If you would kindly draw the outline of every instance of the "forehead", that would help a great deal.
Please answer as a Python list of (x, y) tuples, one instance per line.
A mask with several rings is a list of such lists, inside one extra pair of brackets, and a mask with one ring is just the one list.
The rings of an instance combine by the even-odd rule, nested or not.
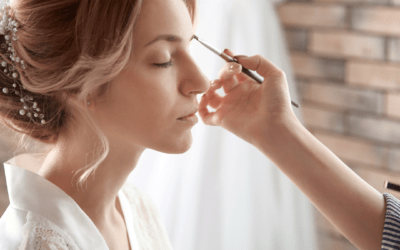
[(137, 22), (134, 36), (135, 44), (138, 46), (142, 47), (152, 39), (159, 35), (166, 34), (173, 34), (181, 37), (185, 39), (192, 35), (193, 29), (190, 15), (186, 6), (183, 0), (144, 0), (140, 14)]

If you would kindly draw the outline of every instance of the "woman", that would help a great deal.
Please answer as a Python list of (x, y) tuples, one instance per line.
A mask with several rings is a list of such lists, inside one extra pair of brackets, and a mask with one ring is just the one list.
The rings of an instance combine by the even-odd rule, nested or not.
[[(10, 205), (0, 221), (0, 249), (29, 249), (41, 244), (41, 249), (171, 249), (163, 225), (150, 200), (133, 187), (123, 184), (137, 163), (142, 152), (147, 148), (171, 154), (185, 153), (192, 143), (190, 128), (197, 122), (196, 118), (180, 119), (196, 112), (198, 108), (201, 118), (205, 124), (222, 127), (255, 146), (278, 166), (309, 198), (320, 211), (340, 229), (342, 233), (360, 249), (376, 249), (386, 242), (382, 235), (384, 223), (389, 223), (391, 213), (398, 217), (394, 203), (399, 202), (390, 195), (384, 196), (363, 181), (303, 127), (292, 111), (285, 73), (261, 56), (236, 57), (244, 67), (258, 72), (265, 79), (261, 85), (241, 73), (241, 65), (229, 63), (221, 70), (219, 79), (210, 83), (191, 58), (188, 47), (195, 31), (194, 14), (195, 2), (176, 0), (120, 1), (80, 1), (76, 3), (60, 0), (46, 3), (30, 0), (18, 0), (12, 5), (11, 12), (22, 26), (17, 30), (18, 40), (13, 41), (14, 48), (25, 61), (26, 67), (15, 64), (24, 87), (18, 90), (29, 94), (35, 102), (32, 107), (23, 104), (25, 110), (37, 112), (37, 116), (28, 117), (26, 112), (21, 110), (21, 100), (15, 92), (11, 93), (14, 82), (4, 76), (0, 86), (7, 89), (1, 97), (1, 110), (5, 123), (36, 139), (49, 144), (49, 153), (35, 163), (33, 158), (12, 161), (5, 165), (10, 196)], [(75, 185), (74, 174), (85, 167), (90, 168), (80, 177), (79, 183), (85, 183), (85, 189)], [(28, 163), (40, 167), (37, 175), (22, 168)], [(222, 86), (227, 95), (222, 98), (214, 91)], [(195, 96), (203, 93), (199, 107)], [(208, 112), (207, 105), (217, 110), (213, 113)], [(95, 178), (86, 178), (96, 169)], [(224, 51), (233, 56), (233, 51)]]
[[(6, 166), (7, 181), (10, 194), (10, 206), (0, 220), (0, 249), (30, 249), (40, 244), (40, 249), (172, 249), (163, 226), (150, 200), (133, 187), (126, 186), (119, 192), (143, 151), (148, 148), (168, 153), (182, 153), (188, 150), (192, 140), (190, 130), (193, 124), (177, 119), (196, 112), (198, 108), (196, 95), (207, 91), (210, 84), (195, 63), (189, 53), (189, 43), (194, 33), (193, 25), (195, 2), (177, 0), (135, 1), (131, 0), (87, 1), (46, 1), (23, 0), (11, 2), (10, 16), (20, 24), (15, 32), (18, 40), (11, 40), (17, 53), (24, 61), (25, 69), (17, 62), (16, 66), (25, 89), (18, 89), (33, 98), (32, 103), (22, 104), (17, 93), (13, 92), (14, 79), (3, 77), (1, 83), (1, 113), (5, 122), (36, 139), (49, 144), (51, 149), (44, 158), (17, 159)], [(95, 179), (82, 174), (80, 184), (87, 178), (86, 186), (80, 187), (76, 182), (76, 171), (86, 166), (96, 167)], [(15, 165), (30, 169), (40, 168), (38, 176), (28, 171), (23, 171)], [(2, 58), (10, 60), (3, 50)], [(28, 117), (24, 109), (34, 114)]]

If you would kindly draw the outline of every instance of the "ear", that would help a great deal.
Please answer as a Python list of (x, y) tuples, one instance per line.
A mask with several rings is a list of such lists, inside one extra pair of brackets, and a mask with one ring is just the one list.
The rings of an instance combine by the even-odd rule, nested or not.
[(93, 109), (94, 105), (95, 106), (93, 101), (90, 100), (90, 95), (88, 96), (87, 101), (83, 100), (79, 100), (76, 95), (70, 95), (68, 99), (68, 103), (69, 102), (73, 105), (80, 108), (81, 109)]

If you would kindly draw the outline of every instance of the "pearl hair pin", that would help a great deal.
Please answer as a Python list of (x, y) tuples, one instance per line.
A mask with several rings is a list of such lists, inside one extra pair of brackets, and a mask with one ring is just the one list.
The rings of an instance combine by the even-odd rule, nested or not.
[[(32, 96), (25, 94), (25, 88), (19, 80), (19, 74), (15, 67), (18, 63), (22, 69), (26, 69), (26, 66), (23, 60), (17, 55), (13, 46), (12, 40), (17, 42), (18, 38), (16, 34), (19, 23), (10, 17), (10, 12), (11, 8), (9, 4), (9, 0), (4, 0), (4, 5), (0, 10), (0, 36), (4, 36), (5, 42), (0, 45), (4, 55), (4, 50), (8, 51), (6, 55), (15, 63), (9, 63), (4, 60), (1, 63), (3, 73), (10, 78), (15, 80), (11, 88), (3, 87), (1, 92), (7, 95), (13, 94), (19, 96), (23, 108), (19, 112), (20, 115), (29, 117), (32, 122), (41, 124), (45, 124), (47, 122), (44, 119), (44, 114), (40, 112), (42, 110), (38, 107), (38, 103), (34, 101)], [(35, 119), (41, 121), (39, 122), (35, 121)]]

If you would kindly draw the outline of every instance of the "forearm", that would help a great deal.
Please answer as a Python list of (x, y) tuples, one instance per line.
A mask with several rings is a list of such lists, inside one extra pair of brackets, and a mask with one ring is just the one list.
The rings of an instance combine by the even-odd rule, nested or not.
[(253, 144), (290, 178), (293, 182), (325, 216), (331, 222), (356, 246), (360, 249), (380, 249), (385, 215), (385, 203), (383, 195), (368, 184), (357, 175), (326, 147), (313, 136), (298, 120), (293, 119), (280, 124), (270, 124), (257, 131)]

